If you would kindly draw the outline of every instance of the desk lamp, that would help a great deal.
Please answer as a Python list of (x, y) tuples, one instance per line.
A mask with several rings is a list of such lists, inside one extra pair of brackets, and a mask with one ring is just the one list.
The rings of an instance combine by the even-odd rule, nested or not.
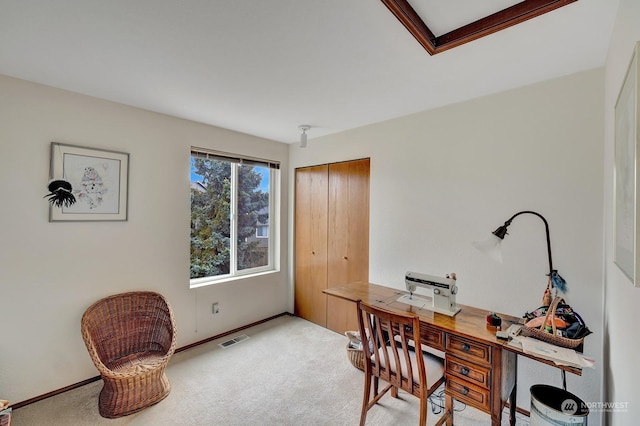
[(507, 220), (504, 224), (493, 231), (491, 236), (484, 240), (478, 241), (472, 243), (477, 249), (487, 254), (495, 260), (502, 263), (501, 243), (507, 233), (507, 229), (515, 217), (524, 214), (532, 214), (538, 217), (544, 222), (546, 234), (547, 247), (549, 267), (548, 280), (547, 288), (545, 292), (545, 297), (543, 298), (544, 304), (548, 306), (551, 302), (551, 290), (554, 288), (562, 292), (566, 292), (566, 282), (553, 267), (550, 240), (550, 234), (547, 220), (539, 213), (532, 211), (520, 211)]

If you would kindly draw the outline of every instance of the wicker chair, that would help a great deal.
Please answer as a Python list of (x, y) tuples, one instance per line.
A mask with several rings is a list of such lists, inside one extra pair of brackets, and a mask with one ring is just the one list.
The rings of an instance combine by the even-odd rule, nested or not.
[(176, 329), (172, 310), (165, 298), (158, 293), (141, 291), (118, 294), (97, 301), (85, 311), (81, 323), (82, 336), (92, 361), (99, 371), (104, 383), (99, 399), (99, 411), (101, 416), (108, 418), (116, 418), (135, 413), (164, 399), (170, 393), (170, 384), (165, 373), (165, 368), (176, 347)]

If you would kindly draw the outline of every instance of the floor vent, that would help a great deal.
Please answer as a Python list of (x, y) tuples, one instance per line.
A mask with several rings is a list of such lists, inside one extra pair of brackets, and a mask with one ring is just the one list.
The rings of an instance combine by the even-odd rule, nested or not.
[(219, 343), (219, 346), (223, 348), (227, 348), (243, 341), (249, 339), (249, 336), (245, 334), (236, 337), (232, 339)]

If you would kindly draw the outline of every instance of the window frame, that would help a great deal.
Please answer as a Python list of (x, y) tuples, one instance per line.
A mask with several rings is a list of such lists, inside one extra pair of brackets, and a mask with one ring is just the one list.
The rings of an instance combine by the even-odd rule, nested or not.
[[(195, 278), (189, 278), (190, 288), (195, 288), (218, 283), (231, 281), (279, 271), (279, 239), (276, 232), (279, 228), (279, 212), (278, 205), (280, 198), (280, 162), (243, 156), (196, 147), (191, 147), (190, 160), (190, 171), (191, 169), (191, 160), (195, 157), (211, 160), (226, 161), (231, 164), (230, 235), (230, 241), (229, 248), (230, 252), (229, 273), (220, 275)], [(266, 265), (240, 270), (238, 269), (237, 242), (237, 232), (238, 220), (237, 216), (238, 186), (238, 168), (244, 165), (265, 167), (269, 168), (269, 207), (268, 236), (259, 238), (268, 238), (269, 242), (268, 249), (268, 259)]]

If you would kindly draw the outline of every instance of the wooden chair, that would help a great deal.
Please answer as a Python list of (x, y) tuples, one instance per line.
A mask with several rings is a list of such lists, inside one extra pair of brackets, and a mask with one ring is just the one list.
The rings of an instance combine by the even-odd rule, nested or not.
[(110, 296), (96, 302), (85, 311), (81, 323), (82, 336), (90, 356), (104, 382), (99, 398), (99, 411), (102, 417), (115, 418), (132, 414), (159, 402), (170, 393), (170, 384), (165, 374), (165, 368), (176, 347), (176, 328), (171, 307), (163, 296), (154, 292), (141, 291), (124, 293)]
[[(428, 405), (428, 398), (444, 381), (444, 360), (419, 350), (416, 354), (414, 347), (416, 342), (420, 343), (420, 325), (418, 316), (402, 314), (385, 310), (359, 301), (358, 306), (358, 317), (360, 336), (369, 336), (369, 345), (363, 340), (365, 375), (364, 392), (360, 423), (361, 426), (365, 425), (368, 410), (374, 406), (382, 396), (391, 390), (391, 397), (398, 398), (398, 388), (420, 398), (420, 425), (426, 425)], [(389, 384), (378, 393), (378, 382), (380, 378)], [(442, 425), (451, 413), (445, 413), (436, 425)], [(373, 395), (370, 391), (373, 382)]]

